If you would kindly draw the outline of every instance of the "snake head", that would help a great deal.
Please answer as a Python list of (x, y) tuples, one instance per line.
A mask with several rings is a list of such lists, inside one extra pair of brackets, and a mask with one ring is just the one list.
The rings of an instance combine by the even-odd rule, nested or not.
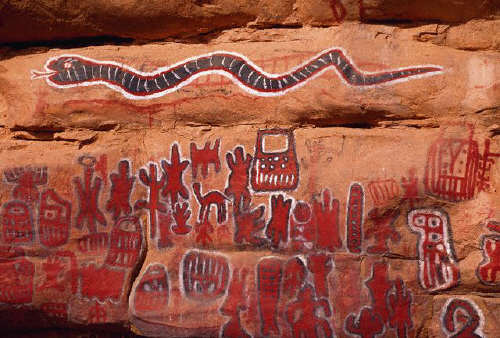
[(46, 72), (44, 72), (33, 70), (31, 71), (32, 75), (31, 78), (34, 79), (42, 78), (46, 78), (50, 81), (60, 85), (68, 84), (70, 77), (66, 75), (66, 77), (62, 74), (66, 74), (70, 71), (76, 69), (79, 64), (81, 66), (82, 60), (75, 56), (67, 55), (61, 56), (49, 59), (45, 65)]
[(54, 71), (59, 73), (60, 72), (69, 70), (75, 66), (79, 62), (75, 57), (69, 56), (62, 56), (50, 61), (45, 67), (49, 70)]

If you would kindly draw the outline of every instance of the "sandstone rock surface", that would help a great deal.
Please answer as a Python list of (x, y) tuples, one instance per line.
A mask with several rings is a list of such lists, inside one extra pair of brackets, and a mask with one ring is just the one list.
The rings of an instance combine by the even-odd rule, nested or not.
[(445, 0), (434, 1), (426, 0), (421, 1), (369, 0), (323, 0), (313, 1), (303, 0), (293, 1), (287, 0), (261, 1), (238, 0), (234, 1), (220, 0), (159, 1), (117, 0), (107, 1), (47, 0), (34, 2), (27, 0), (5, 0), (0, 6), (0, 43), (9, 42), (37, 42), (47, 40), (114, 36), (127, 39), (154, 40), (170, 38), (195, 38), (205, 34), (238, 27), (298, 27), (306, 25), (321, 26), (339, 25), (346, 21), (383, 22), (387, 21), (404, 22), (428, 22), (463, 23), (472, 19), (487, 19), (498, 18), (500, 12), (499, 7), (495, 0), (478, 1), (480, 0), (450, 2)]
[[(439, 1), (402, 2), (388, 1), (213, 1), (180, 2), (66, 1), (5, 1), (0, 8), (0, 35), (4, 53), (0, 61), (0, 320), (7, 335), (26, 336), (129, 335), (179, 337), (491, 337), (499, 336), (500, 296), (500, 73), (498, 8), (493, 1), (451, 3)], [(58, 40), (108, 36), (104, 42), (78, 40), (76, 45), (65, 46)], [(123, 37), (135, 41), (124, 45)]]

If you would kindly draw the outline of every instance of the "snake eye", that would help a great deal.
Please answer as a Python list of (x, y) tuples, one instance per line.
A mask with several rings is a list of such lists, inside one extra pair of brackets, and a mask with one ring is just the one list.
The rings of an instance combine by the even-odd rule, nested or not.
[(67, 60), (69, 61), (65, 61), (63, 64), (63, 67), (66, 69), (68, 69), (72, 67), (72, 60)]

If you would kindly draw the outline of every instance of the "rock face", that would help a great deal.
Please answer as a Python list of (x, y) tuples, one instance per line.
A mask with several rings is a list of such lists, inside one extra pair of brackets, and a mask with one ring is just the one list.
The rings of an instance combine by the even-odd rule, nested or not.
[(8, 334), (73, 335), (131, 335), (181, 337), (496, 337), (500, 335), (500, 106), (499, 8), (491, 1), (471, 1), (452, 5), (445, 1), (402, 2), (396, 1), (211, 1), (37, 1), (7, 1), (0, 8), (0, 35), (4, 53), (0, 61), (0, 175), (0, 321)]

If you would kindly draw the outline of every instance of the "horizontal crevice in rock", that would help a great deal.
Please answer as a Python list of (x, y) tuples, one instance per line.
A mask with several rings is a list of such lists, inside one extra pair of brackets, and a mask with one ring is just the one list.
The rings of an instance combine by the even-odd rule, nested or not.
[[(12, 132), (28, 132), (36, 134), (37, 133), (56, 133), (68, 131), (72, 131), (72, 128), (49, 126), (40, 125), (34, 126), (22, 126), (17, 125), (8, 129)], [(89, 131), (104, 132), (113, 130), (119, 127), (119, 124), (115, 123), (102, 123), (102, 124), (84, 127), (77, 129), (84, 129)]]
[(428, 116), (395, 116), (393, 112), (381, 110), (376, 110), (362, 106), (360, 108), (361, 112), (352, 111), (348, 115), (342, 107), (335, 110), (331, 110), (327, 112), (320, 112), (307, 114), (303, 113), (299, 114), (295, 119), (291, 119), (297, 126), (311, 126), (319, 128), (337, 128), (368, 129), (394, 127), (409, 127), (418, 129), (423, 128), (437, 128), (440, 126), (434, 122), (430, 121)]
[(17, 140), (42, 141), (56, 141), (54, 138), (54, 134), (57, 132), (49, 131), (23, 131), (25, 132), (18, 133), (14, 133), (13, 138)]
[(135, 43), (134, 39), (116, 36), (91, 36), (87, 37), (77, 37), (75, 38), (33, 41), (20, 42), (0, 43), (0, 60), (4, 60), (21, 55), (27, 55), (45, 52), (50, 49), (66, 49), (92, 47), (108, 45), (125, 46), (131, 45)]
[(413, 28), (426, 25), (433, 24), (442, 24), (447, 23), (440, 20), (434, 19), (428, 20), (414, 21), (410, 19), (402, 19), (394, 18), (392, 19), (361, 19), (361, 23), (375, 25), (385, 26), (385, 27), (389, 26), (401, 28)]

